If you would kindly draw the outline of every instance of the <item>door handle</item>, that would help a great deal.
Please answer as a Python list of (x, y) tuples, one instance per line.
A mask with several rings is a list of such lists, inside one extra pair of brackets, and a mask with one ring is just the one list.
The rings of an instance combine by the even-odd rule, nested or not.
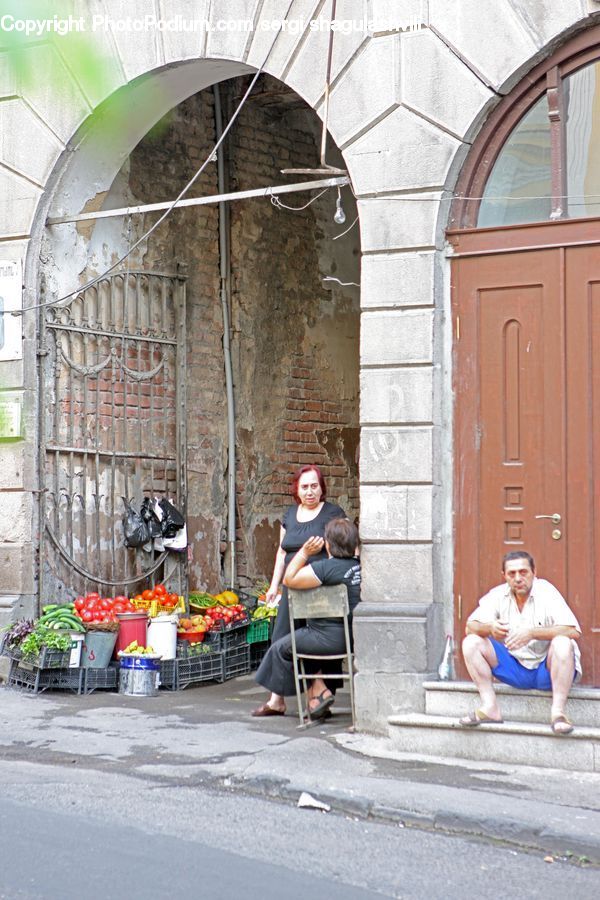
[(536, 515), (535, 518), (538, 519), (549, 519), (554, 523), (552, 524), (558, 525), (562, 521), (562, 517), (559, 513), (555, 513), (550, 515)]

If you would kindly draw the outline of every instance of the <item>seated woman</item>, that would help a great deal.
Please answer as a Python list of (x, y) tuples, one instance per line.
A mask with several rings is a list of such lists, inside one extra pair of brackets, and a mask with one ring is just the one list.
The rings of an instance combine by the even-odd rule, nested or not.
[[(312, 537), (307, 540), (288, 565), (283, 584), (294, 589), (306, 589), (326, 585), (346, 584), (348, 591), (350, 617), (360, 600), (361, 569), (357, 555), (358, 531), (355, 525), (346, 518), (336, 518), (327, 523), (324, 538)], [(284, 715), (286, 710), (284, 697), (295, 694), (295, 683), (292, 660), (292, 640), (289, 634), (272, 643), (257, 672), (256, 681), (278, 698), (273, 704), (265, 703), (251, 714), (257, 716)], [(345, 637), (342, 619), (311, 619), (303, 626), (295, 630), (296, 645), (298, 653), (319, 654), (340, 654), (345, 652)], [(312, 718), (325, 716), (335, 699), (336, 679), (326, 679), (327, 672), (339, 671), (340, 660), (333, 660), (329, 669), (313, 671), (312, 674), (324, 676), (312, 680), (307, 693), (308, 707)], [(324, 544), (328, 559), (318, 559), (309, 564), (309, 559), (322, 551)], [(306, 670), (310, 671), (310, 661), (306, 661)]]

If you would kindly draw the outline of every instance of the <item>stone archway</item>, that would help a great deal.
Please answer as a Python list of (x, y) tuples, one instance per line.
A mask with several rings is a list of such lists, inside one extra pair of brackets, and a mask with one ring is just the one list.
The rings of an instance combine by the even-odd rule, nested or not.
[[(299, 464), (319, 462), (329, 484), (329, 492), (353, 517), (357, 517), (358, 371), (358, 277), (360, 246), (352, 224), (357, 215), (352, 196), (345, 191), (346, 226), (334, 225), (335, 193), (299, 195), (276, 206), (266, 198), (234, 202), (229, 212), (230, 308), (237, 439), (236, 541), (236, 586), (270, 577), (281, 509), (287, 505), (289, 476)], [(222, 333), (219, 311), (221, 245), (218, 233), (219, 209), (216, 205), (178, 210), (119, 268), (173, 273), (183, 266), (187, 277), (188, 445), (187, 518), (190, 535), (190, 587), (216, 591), (227, 585), (231, 559), (225, 564), (222, 533), (231, 513), (224, 508), (228, 494), (228, 438), (225, 433)], [(87, 208), (117, 209), (174, 197), (211, 152), (214, 141), (214, 100), (211, 86), (179, 103), (137, 144), (114, 177), (106, 159), (92, 149), (76, 162), (77, 178), (62, 177), (57, 188), (63, 200), (72, 185), (98, 188), (93, 166), (99, 163), (108, 174), (105, 188), (87, 203)], [(233, 187), (243, 190), (285, 181), (279, 168), (315, 166), (321, 125), (307, 105), (280, 82), (265, 75), (241, 110), (225, 146)], [(53, 295), (102, 272), (146, 231), (158, 213), (144, 217), (120, 217), (50, 227), (44, 243), (44, 275)], [(250, 77), (221, 82), (221, 102), (235, 109)], [(194, 188), (194, 194), (210, 196), (218, 193), (216, 166), (210, 165)], [(322, 279), (335, 272), (340, 285), (332, 287)], [(329, 158), (342, 165), (337, 149), (330, 146)], [(64, 528), (82, 530), (65, 517)], [(120, 494), (107, 504), (120, 508)], [(100, 514), (89, 501), (92, 518)], [(117, 481), (128, 482), (126, 471)], [(105, 140), (101, 132), (93, 140)]]

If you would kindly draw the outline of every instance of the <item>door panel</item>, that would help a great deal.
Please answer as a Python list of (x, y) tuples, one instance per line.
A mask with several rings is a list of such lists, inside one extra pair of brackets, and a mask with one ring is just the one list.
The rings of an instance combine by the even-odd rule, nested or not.
[[(457, 639), (463, 636), (465, 620), (481, 595), (500, 580), (500, 559), (506, 551), (523, 548), (533, 554), (540, 576), (548, 578), (564, 593), (583, 626), (584, 681), (596, 684), (600, 681), (599, 657), (600, 616), (596, 599), (600, 585), (596, 562), (600, 560), (600, 495), (592, 477), (600, 460), (600, 335), (600, 248), (577, 247), (464, 258), (454, 262), (453, 294), (454, 312), (460, 319), (454, 358), (456, 408), (455, 505), (456, 564), (455, 577)], [(560, 524), (543, 517), (557, 513), (561, 516)]]
[(566, 338), (567, 372), (566, 392), (567, 400), (567, 467), (569, 479), (568, 507), (569, 537), (567, 544), (569, 561), (568, 598), (581, 623), (585, 637), (582, 647), (585, 680), (600, 685), (600, 611), (599, 607), (600, 571), (600, 478), (594, 478), (600, 467), (600, 247), (578, 247), (567, 249), (565, 286), (567, 317)]

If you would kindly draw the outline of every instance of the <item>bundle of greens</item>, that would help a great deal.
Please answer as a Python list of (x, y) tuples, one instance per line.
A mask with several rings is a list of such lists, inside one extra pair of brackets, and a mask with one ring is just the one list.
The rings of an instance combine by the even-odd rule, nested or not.
[(5, 642), (5, 646), (9, 649), (13, 650), (20, 646), (23, 640), (25, 640), (29, 634), (33, 632), (35, 627), (33, 620), (22, 618), (6, 629)]
[(58, 632), (43, 626), (38, 625), (35, 629), (30, 632), (21, 643), (20, 648), (25, 657), (38, 657), (44, 648), (65, 652), (70, 649), (72, 642), (71, 635)]

